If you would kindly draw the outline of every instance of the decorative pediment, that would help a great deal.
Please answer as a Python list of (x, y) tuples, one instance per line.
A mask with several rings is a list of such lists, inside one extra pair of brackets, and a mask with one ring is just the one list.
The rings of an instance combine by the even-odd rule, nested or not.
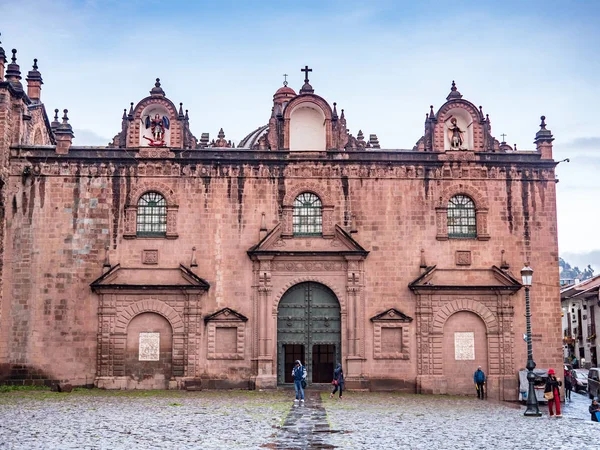
[(413, 318), (406, 315), (400, 311), (394, 308), (391, 308), (369, 319), (373, 322), (412, 322)]
[(513, 293), (517, 291), (522, 287), (521, 283), (508, 272), (494, 266), (489, 269), (440, 269), (435, 266), (429, 266), (420, 276), (409, 284), (409, 288), (415, 292), (425, 293), (429, 291), (506, 291)]
[(205, 317), (204, 320), (205, 324), (211, 321), (240, 322), (238, 321), (247, 322), (248, 318), (241, 314), (230, 308), (224, 308), (216, 312)]
[(318, 236), (314, 237), (290, 238), (281, 238), (282, 227), (280, 222), (261, 240), (247, 251), (248, 255), (252, 257), (259, 255), (354, 255), (365, 257), (370, 253), (365, 249), (348, 233), (339, 225), (335, 225), (333, 238), (325, 238)]
[(94, 292), (99, 292), (110, 289), (115, 290), (168, 290), (173, 289), (195, 291), (207, 291), (210, 286), (208, 282), (195, 274), (188, 268), (182, 265), (177, 268), (162, 269), (158, 268), (123, 268), (118, 264), (90, 284), (91, 287)]

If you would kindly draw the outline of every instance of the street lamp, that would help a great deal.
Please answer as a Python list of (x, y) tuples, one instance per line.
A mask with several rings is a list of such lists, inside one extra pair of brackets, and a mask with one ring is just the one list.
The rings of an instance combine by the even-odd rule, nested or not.
[(525, 289), (526, 311), (527, 343), (527, 362), (526, 367), (528, 371), (527, 378), (529, 385), (529, 389), (527, 397), (525, 416), (529, 416), (538, 417), (542, 415), (539, 408), (534, 386), (535, 375), (533, 371), (536, 365), (533, 359), (531, 324), (531, 316), (529, 290), (530, 286), (531, 288), (533, 271), (528, 264), (521, 270), (522, 284)]

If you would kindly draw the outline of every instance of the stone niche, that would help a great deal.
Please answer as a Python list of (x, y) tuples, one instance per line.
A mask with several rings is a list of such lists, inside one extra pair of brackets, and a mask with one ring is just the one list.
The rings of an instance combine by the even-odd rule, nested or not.
[(222, 359), (227, 360), (240, 359), (244, 359), (245, 349), (245, 333), (246, 323), (248, 319), (244, 316), (229, 308), (225, 308), (204, 318), (207, 330), (207, 340), (208, 346), (207, 359)]
[(98, 311), (99, 328), (97, 347), (97, 373), (95, 383), (97, 387), (109, 389), (176, 389), (182, 386), (188, 378), (197, 378), (200, 373), (199, 362), (201, 330), (201, 301), (210, 285), (186, 267), (161, 269), (149, 268), (126, 268), (116, 265), (90, 285), (93, 291), (99, 296)]
[(173, 377), (172, 365), (173, 347), (173, 335), (172, 328), (167, 319), (158, 314), (149, 312), (136, 315), (128, 325), (126, 334), (125, 365), (125, 375), (128, 379), (128, 388), (147, 389), (167, 389), (169, 380)]
[(414, 320), (396, 309), (392, 308), (375, 316), (370, 319), (373, 324), (374, 359), (395, 359), (406, 360), (410, 359), (410, 347), (409, 343), (410, 335), (410, 323)]

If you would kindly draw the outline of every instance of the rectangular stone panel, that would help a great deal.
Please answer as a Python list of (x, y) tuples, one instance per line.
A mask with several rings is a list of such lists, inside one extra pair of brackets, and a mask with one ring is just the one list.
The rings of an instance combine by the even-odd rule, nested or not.
[(233, 354), (237, 353), (237, 327), (216, 327), (216, 331), (215, 344), (216, 345), (215, 352), (218, 354)]
[(455, 354), (455, 360), (475, 360), (475, 351), (474, 332), (454, 332)]
[(160, 345), (160, 333), (156, 332), (141, 332), (139, 335), (139, 361), (159, 361)]
[(394, 328), (382, 327), (381, 332), (381, 349), (383, 353), (402, 353), (402, 328)]

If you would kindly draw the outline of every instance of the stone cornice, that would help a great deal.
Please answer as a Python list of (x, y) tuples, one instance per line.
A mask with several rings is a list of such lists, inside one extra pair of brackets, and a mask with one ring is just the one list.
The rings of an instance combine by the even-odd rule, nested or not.
[(50, 161), (57, 160), (106, 162), (115, 161), (129, 161), (133, 163), (161, 160), (182, 163), (190, 163), (207, 162), (223, 164), (233, 163), (282, 164), (290, 164), (311, 162), (318, 163), (336, 163), (343, 165), (357, 163), (390, 164), (418, 164), (439, 167), (447, 163), (456, 163), (493, 165), (530, 164), (553, 168), (557, 163), (552, 160), (541, 160), (541, 155), (535, 151), (506, 153), (480, 152), (426, 152), (402, 150), (384, 150), (357, 152), (334, 151), (312, 152), (268, 151), (233, 149), (222, 150), (218, 149), (185, 150), (173, 148), (166, 149), (172, 156), (161, 158), (142, 156), (144, 148), (132, 148), (124, 149), (104, 147), (85, 147), (71, 146), (68, 155), (56, 155), (53, 147), (25, 146), (11, 146), (11, 158), (26, 157), (31, 160), (39, 159)]

